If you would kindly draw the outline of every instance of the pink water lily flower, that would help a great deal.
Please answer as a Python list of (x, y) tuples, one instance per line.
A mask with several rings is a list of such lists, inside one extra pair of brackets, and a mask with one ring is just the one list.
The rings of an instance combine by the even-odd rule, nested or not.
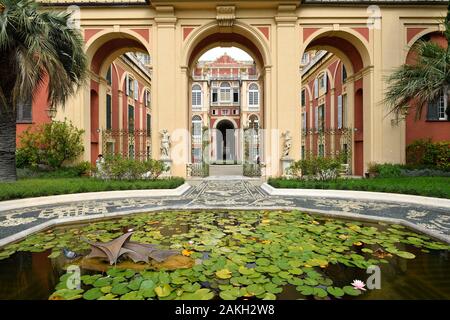
[(354, 281), (350, 284), (354, 287), (354, 289), (365, 291), (367, 290), (363, 287), (365, 287), (365, 283), (363, 281), (359, 280), (352, 280)]

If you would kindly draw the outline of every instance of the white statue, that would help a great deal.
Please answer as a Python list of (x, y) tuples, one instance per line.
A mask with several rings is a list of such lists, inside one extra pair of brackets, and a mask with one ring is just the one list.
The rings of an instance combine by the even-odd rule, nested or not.
[(169, 158), (170, 140), (170, 136), (167, 129), (165, 129), (159, 133), (162, 135), (161, 142), (161, 148), (160, 146), (161, 154), (161, 159), (167, 159)]
[(289, 130), (288, 130), (283, 134), (284, 138), (284, 142), (283, 149), (282, 158), (287, 158), (289, 155), (292, 145), (292, 138)]

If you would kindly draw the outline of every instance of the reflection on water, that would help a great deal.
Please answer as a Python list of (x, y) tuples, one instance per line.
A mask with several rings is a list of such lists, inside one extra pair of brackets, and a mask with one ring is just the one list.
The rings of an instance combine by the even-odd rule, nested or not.
[(53, 260), (46, 257), (51, 253), (51, 249), (44, 252), (38, 253), (24, 252), (16, 253), (8, 259), (0, 260), (0, 299), (47, 299), (54, 290), (54, 288), (58, 281), (59, 276), (65, 272), (61, 267), (56, 264), (56, 259)]

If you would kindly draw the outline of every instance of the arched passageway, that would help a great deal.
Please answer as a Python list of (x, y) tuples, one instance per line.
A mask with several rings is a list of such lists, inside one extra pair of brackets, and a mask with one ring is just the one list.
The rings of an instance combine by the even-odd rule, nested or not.
[(232, 122), (228, 120), (220, 120), (216, 128), (217, 129), (216, 134), (217, 154), (216, 163), (233, 163), (237, 160), (236, 147), (235, 130), (234, 126)]
[[(253, 38), (238, 27), (225, 30), (209, 30), (203, 34), (200, 32), (188, 48), (187, 62), (189, 67), (188, 88), (187, 96), (190, 120), (194, 122), (187, 127), (191, 128), (191, 161), (195, 167), (198, 163), (229, 164), (243, 165), (250, 162), (250, 156), (256, 153), (263, 155), (262, 143), (258, 144), (252, 152), (244, 150), (245, 146), (243, 136), (244, 129), (249, 128), (251, 115), (257, 117), (259, 127), (264, 128), (266, 105), (265, 93), (266, 87), (264, 68), (267, 59)], [(204, 143), (200, 144), (199, 129), (195, 130), (194, 117), (202, 117), (202, 125), (208, 129), (210, 145), (210, 153), (199, 148), (205, 148)], [(201, 57), (209, 56), (210, 51), (221, 49), (222, 53), (213, 59), (205, 60)], [(229, 52), (243, 52), (235, 56)], [(199, 154), (203, 154), (203, 158), (198, 158)]]
[(121, 155), (125, 157), (142, 160), (151, 157), (151, 147), (151, 73), (146, 64), (149, 63), (149, 45), (141, 35), (128, 30), (123, 32), (105, 31), (93, 36), (87, 40), (86, 48), (91, 74), (88, 122), (86, 124), (87, 139), (85, 149), (94, 164), (98, 154), (111, 155)]
[(301, 99), (303, 123), (302, 157), (316, 156), (341, 157), (348, 165), (351, 174), (360, 176), (364, 174), (369, 148), (363, 130), (370, 118), (363, 115), (369, 110), (370, 101), (366, 101), (366, 97), (370, 97), (370, 73), (364, 71), (371, 65), (369, 54), (364, 40), (349, 31), (319, 31), (305, 42), (302, 58), (302, 84)]

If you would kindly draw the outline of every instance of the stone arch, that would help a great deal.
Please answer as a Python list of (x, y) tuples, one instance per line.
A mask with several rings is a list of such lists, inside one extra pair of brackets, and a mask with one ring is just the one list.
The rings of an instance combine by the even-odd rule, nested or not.
[(408, 52), (411, 48), (419, 39), (428, 34), (438, 32), (440, 31), (438, 26), (434, 27), (427, 28), (421, 31), (416, 34), (410, 39), (408, 40), (407, 47), (408, 48), (407, 50)]
[(414, 48), (418, 41), (426, 37), (430, 37), (431, 39), (429, 40), (440, 42), (436, 40), (439, 40), (446, 41), (444, 34), (440, 31), (438, 30), (428, 29), (416, 35), (416, 36), (409, 42), (405, 57), (404, 63), (409, 64), (414, 63), (414, 54), (415, 56)]
[(85, 45), (90, 70), (97, 74), (101, 75), (105, 74), (108, 66), (119, 56), (127, 52), (133, 51), (146, 53), (150, 55), (151, 50), (150, 45), (146, 39), (145, 39), (139, 34), (131, 30), (125, 29), (121, 29), (118, 31), (111, 29), (106, 29), (100, 32), (99, 32), (89, 39)]
[(267, 42), (257, 30), (249, 25), (242, 22), (236, 21), (232, 27), (226, 28), (220, 27), (215, 20), (191, 32), (185, 44), (182, 55), (182, 63), (186, 66), (191, 66), (193, 62), (197, 60), (203, 53), (220, 44), (225, 43), (242, 49), (251, 55), (254, 60), (258, 63), (261, 69), (266, 66), (271, 65), (271, 60), (270, 51)]
[(325, 50), (334, 54), (342, 60), (348, 71), (355, 73), (367, 67), (373, 65), (367, 40), (361, 35), (355, 31), (347, 28), (336, 31), (327, 28), (323, 28), (316, 31), (307, 38), (302, 47), (301, 54), (309, 50), (318, 49)]

